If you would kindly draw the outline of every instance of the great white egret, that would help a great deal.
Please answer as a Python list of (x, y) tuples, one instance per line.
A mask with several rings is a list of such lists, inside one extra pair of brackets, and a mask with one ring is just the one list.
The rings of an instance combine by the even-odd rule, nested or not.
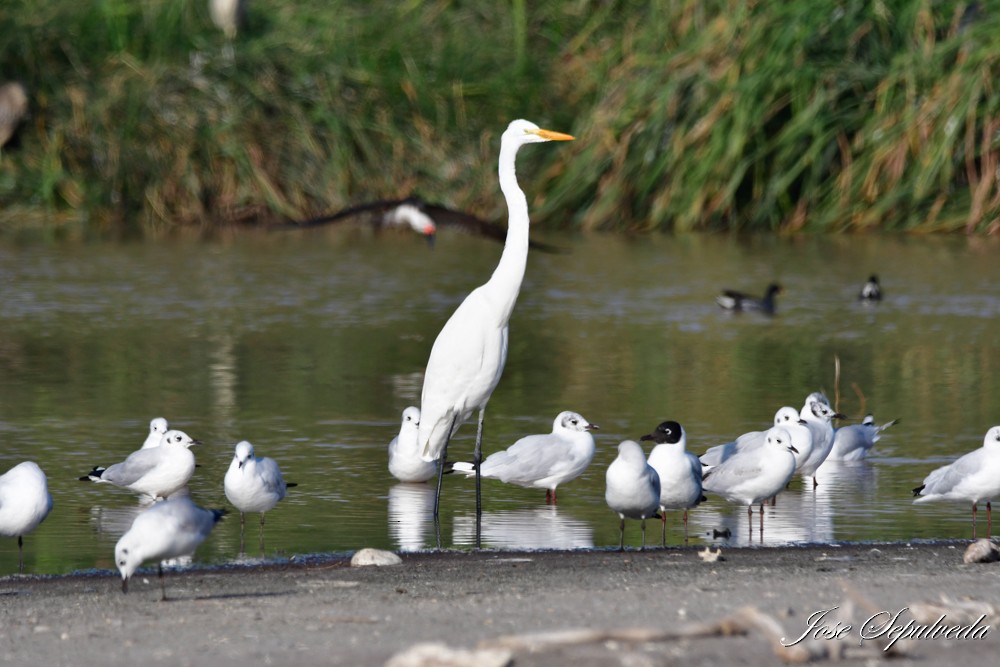
[(247, 441), (241, 441), (235, 447), (235, 453), (224, 479), (224, 492), (227, 498), (240, 512), (241, 542), (242, 547), (246, 512), (260, 512), (260, 540), (263, 545), (263, 531), (266, 512), (272, 509), (285, 497), (287, 488), (296, 484), (286, 484), (275, 459), (265, 457), (256, 457), (253, 445)]
[(761, 298), (754, 297), (745, 293), (733, 290), (725, 290), (716, 297), (716, 301), (723, 309), (735, 311), (744, 311), (753, 310), (762, 312), (770, 315), (774, 314), (776, 306), (774, 297), (782, 291), (782, 287), (778, 283), (773, 283), (768, 286), (765, 295)]
[(686, 544), (688, 537), (688, 509), (696, 506), (706, 499), (702, 494), (702, 463), (696, 455), (686, 451), (686, 433), (677, 421), (665, 421), (658, 425), (653, 433), (642, 436), (639, 441), (652, 441), (655, 445), (647, 460), (648, 464), (657, 472), (660, 480), (660, 494), (659, 505), (661, 512), (662, 523), (661, 544), (665, 547), (666, 509), (683, 509), (683, 520)]
[(35, 462), (25, 461), (15, 466), (0, 477), (0, 535), (8, 537), (17, 537), (19, 557), (19, 573), (23, 572), (23, 535), (33, 531), (48, 515), (53, 505), (52, 499), (47, 487), (47, 477)]
[(516, 302), (525, 271), (529, 246), (529, 223), (527, 199), (518, 185), (515, 170), (516, 153), (523, 145), (538, 142), (572, 140), (573, 136), (544, 129), (526, 120), (514, 120), (502, 134), (498, 168), (499, 183), (507, 204), (509, 217), (505, 246), (498, 264), (489, 280), (471, 292), (447, 321), (434, 342), (426, 368), (421, 399), (421, 417), (418, 435), (424, 461), (439, 460), (434, 515), (438, 516), (444, 463), (449, 441), (458, 428), (478, 409), (479, 419), (473, 461), (476, 468), (476, 495), (477, 527), (482, 513), (480, 464), (485, 408), (503, 372), (508, 350), (508, 322)]
[(130, 528), (118, 541), (115, 548), (115, 562), (121, 574), (123, 593), (127, 593), (129, 580), (139, 566), (146, 560), (157, 560), (162, 600), (166, 600), (162, 566), (162, 560), (189, 554), (201, 544), (224, 514), (224, 510), (211, 510), (198, 507), (187, 497), (179, 497), (157, 503), (137, 516)]
[(878, 301), (882, 299), (882, 292), (879, 280), (876, 274), (872, 274), (868, 279), (859, 292), (858, 299), (864, 301)]
[(189, 448), (193, 445), (200, 443), (181, 431), (171, 430), (164, 434), (160, 446), (136, 450), (123, 461), (107, 467), (95, 467), (89, 474), (79, 477), (81, 481), (90, 481), (110, 483), (154, 498), (165, 498), (179, 490), (187, 484), (195, 470), (195, 459)]
[[(282, 229), (307, 228), (359, 220), (371, 225), (377, 231), (400, 229), (409, 229), (425, 237), (432, 246), (439, 228), (447, 228), (501, 242), (505, 242), (507, 230), (499, 225), (482, 219), (470, 213), (445, 206), (441, 204), (428, 202), (416, 195), (411, 195), (405, 198), (371, 201), (346, 208), (331, 214), (297, 222), (289, 222), (275, 226)], [(559, 248), (529, 239), (529, 247), (546, 252), (559, 252)]]
[(0, 147), (7, 143), (14, 133), (18, 125), (28, 111), (28, 100), (27, 93), (23, 85), (17, 82), (9, 82), (0, 86)]
[(914, 504), (940, 500), (963, 501), (972, 503), (973, 538), (976, 538), (976, 518), (978, 502), (986, 501), (988, 524), (987, 538), (991, 533), (991, 499), (1000, 495), (1000, 474), (996, 474), (1000, 467), (1000, 426), (993, 426), (985, 435), (982, 447), (962, 456), (950, 464), (936, 469), (925, 478), (922, 485), (912, 490), (917, 499)]
[[(546, 489), (546, 503), (556, 504), (556, 490), (558, 485), (575, 479), (587, 469), (595, 454), (595, 443), (591, 430), (598, 430), (599, 426), (590, 423), (579, 414), (571, 411), (563, 411), (555, 418), (551, 433), (524, 436), (506, 449), (493, 453), (483, 461), (480, 467), (481, 476), (528, 488)], [(475, 465), (465, 462), (455, 462), (452, 470), (469, 475), (475, 474)]]

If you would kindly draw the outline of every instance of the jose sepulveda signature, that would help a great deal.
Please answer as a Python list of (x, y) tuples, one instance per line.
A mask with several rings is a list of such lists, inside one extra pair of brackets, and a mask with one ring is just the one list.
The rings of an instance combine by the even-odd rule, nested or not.
[[(912, 617), (908, 619), (902, 617), (910, 608), (905, 607), (895, 612), (881, 611), (867, 618), (858, 628), (858, 646), (869, 640), (882, 639), (887, 642), (882, 651), (887, 651), (900, 639), (928, 640), (941, 639), (960, 640), (985, 639), (992, 626), (983, 624), (986, 614), (982, 615), (970, 624), (950, 623), (944, 613), (932, 623), (926, 624), (917, 623)], [(843, 640), (852, 637), (854, 625), (837, 620), (832, 622), (827, 617), (840, 606), (814, 611), (807, 619), (807, 626), (800, 636), (792, 641), (782, 638), (780, 643), (786, 647), (793, 646), (807, 639), (822, 640)]]

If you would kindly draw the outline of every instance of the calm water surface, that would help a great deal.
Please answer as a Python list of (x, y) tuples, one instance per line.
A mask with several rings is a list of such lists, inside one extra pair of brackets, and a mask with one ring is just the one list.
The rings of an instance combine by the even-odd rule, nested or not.
[[(430, 486), (397, 484), (386, 471), (386, 449), (406, 405), (418, 404), (424, 366), (436, 333), (461, 299), (491, 274), (501, 247), (472, 237), (443, 236), (433, 251), (409, 236), (373, 238), (344, 230), (319, 230), (314, 233), (243, 233), (210, 241), (164, 241), (135, 244), (0, 244), (0, 471), (31, 458), (46, 470), (56, 509), (26, 541), (26, 570), (45, 574), (113, 566), (113, 545), (141, 508), (135, 496), (121, 489), (76, 481), (95, 464), (115, 463), (142, 444), (151, 418), (161, 415), (205, 444), (194, 449), (199, 465), (189, 489), (201, 506), (227, 507), (221, 483), (237, 440), (248, 439), (300, 485), (268, 516), (263, 551), (257, 541), (255, 516), (242, 554), (238, 518), (229, 516), (198, 551), (197, 561), (215, 563), (352, 550), (366, 546), (406, 550), (438, 547)], [(899, 417), (864, 464), (824, 467), (816, 491), (796, 480), (750, 535), (745, 509), (714, 498), (690, 513), (692, 544), (773, 544), (970, 537), (969, 508), (951, 504), (912, 506), (910, 490), (931, 470), (980, 445), (987, 428), (1000, 422), (1000, 266), (997, 242), (951, 238), (734, 239), (727, 237), (640, 237), (547, 237), (570, 251), (559, 255), (533, 254), (511, 326), (511, 347), (505, 373), (488, 409), (484, 450), (490, 453), (529, 433), (547, 432), (556, 413), (571, 408), (600, 426), (597, 455), (585, 476), (560, 488), (558, 507), (544, 505), (544, 493), (484, 481), (483, 546), (506, 549), (611, 547), (618, 541), (618, 518), (604, 505), (604, 473), (621, 439), (639, 437), (668, 417), (684, 424), (695, 452), (767, 426), (781, 405), (800, 407), (807, 393), (823, 389), (852, 418), (872, 411), (880, 423)], [(475, 538), (472, 480), (448, 477), (442, 505), (439, 546), (467, 548)], [(714, 305), (713, 295), (724, 286), (760, 291), (773, 279), (785, 285), (777, 317), (731, 316)], [(888, 299), (872, 308), (856, 302), (855, 293), (871, 272), (880, 274)], [(467, 424), (452, 443), (452, 458), (470, 457), (475, 428)], [(0, 539), (0, 574), (16, 571), (16, 542)], [(682, 543), (680, 517), (670, 515), (667, 541)], [(638, 545), (638, 523), (628, 523), (626, 542)], [(659, 541), (659, 524), (649, 522), (648, 542)], [(835, 385), (834, 358), (841, 360), (840, 387)]]

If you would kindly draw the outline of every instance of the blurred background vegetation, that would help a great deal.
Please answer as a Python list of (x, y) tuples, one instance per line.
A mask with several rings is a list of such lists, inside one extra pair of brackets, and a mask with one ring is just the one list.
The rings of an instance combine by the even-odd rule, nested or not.
[(4, 0), (0, 8), (0, 81), (20, 81), (28, 91), (31, 109), (11, 141), (0, 149), (0, 228), (104, 236), (139, 236), (185, 226), (264, 223), (316, 215), (369, 199), (416, 194), (502, 221), (506, 216), (494, 177), (499, 134), (517, 116), (573, 134), (580, 140), (555, 151), (525, 151), (521, 165), (536, 222), (556, 228), (685, 231), (961, 231), (984, 234), (1000, 232), (1000, 12), (987, 4), (938, 0), (798, 0), (547, 1), (437, 0), (251, 0), (246, 24), (231, 43), (211, 22), (206, 0)]

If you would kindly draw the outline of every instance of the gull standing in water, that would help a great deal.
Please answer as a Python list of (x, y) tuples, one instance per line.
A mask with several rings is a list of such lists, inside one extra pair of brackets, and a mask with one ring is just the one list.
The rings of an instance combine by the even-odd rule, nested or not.
[(672, 421), (665, 421), (658, 425), (653, 433), (642, 436), (639, 441), (652, 441), (655, 445), (648, 458), (647, 462), (657, 473), (660, 483), (660, 496), (659, 505), (662, 521), (661, 544), (665, 547), (666, 509), (682, 509), (685, 538), (685, 544), (688, 539), (688, 509), (696, 506), (706, 499), (702, 494), (702, 463), (696, 455), (686, 451), (686, 433), (679, 423)]
[(118, 541), (115, 548), (115, 561), (122, 577), (122, 592), (127, 593), (129, 579), (144, 561), (154, 559), (158, 561), (158, 573), (161, 586), (161, 600), (166, 600), (165, 586), (163, 578), (162, 560), (190, 554), (201, 544), (224, 514), (224, 510), (209, 510), (198, 507), (187, 497), (179, 497), (157, 503), (136, 518), (128, 531)]
[(785, 488), (795, 472), (796, 466), (794, 454), (796, 449), (791, 445), (789, 432), (783, 426), (775, 426), (767, 432), (764, 446), (737, 453), (708, 471), (703, 479), (703, 490), (720, 495), (731, 502), (737, 502), (748, 506), (748, 514), (752, 533), (752, 506), (760, 503), (760, 525), (763, 532), (763, 501), (776, 495)]
[(1000, 426), (993, 426), (985, 435), (982, 447), (962, 456), (952, 463), (934, 470), (924, 479), (923, 484), (912, 490), (916, 498), (915, 504), (939, 500), (964, 501), (972, 504), (973, 539), (976, 537), (976, 522), (977, 506), (979, 502), (986, 501), (988, 525), (987, 538), (991, 533), (991, 499), (1000, 494)]
[[(805, 422), (800, 418), (799, 411), (792, 407), (786, 406), (781, 408), (775, 413), (773, 425), (786, 427), (791, 438), (791, 443), (797, 451), (795, 455), (797, 471), (808, 459), (812, 451), (812, 435)], [(743, 434), (734, 441), (708, 449), (700, 458), (701, 463), (706, 466), (712, 466), (717, 465), (739, 451), (749, 450), (763, 446), (768, 431), (756, 431)]]
[(260, 542), (263, 547), (263, 531), (266, 512), (272, 509), (285, 497), (287, 488), (297, 484), (286, 484), (275, 460), (267, 457), (256, 457), (253, 445), (247, 441), (241, 441), (235, 447), (235, 453), (224, 479), (224, 491), (227, 498), (240, 512), (241, 544), (245, 526), (245, 512), (260, 512)]
[(831, 423), (833, 419), (845, 419), (845, 416), (834, 411), (825, 396), (820, 392), (813, 392), (807, 398), (800, 412), (801, 419), (805, 421), (812, 434), (812, 451), (804, 463), (798, 467), (798, 472), (804, 476), (812, 477), (813, 487), (819, 486), (814, 474), (829, 455), (833, 445), (834, 429)]
[(402, 482), (425, 482), (433, 478), (437, 470), (437, 461), (424, 461), (421, 457), (421, 449), (418, 442), (418, 432), (420, 421), (420, 408), (411, 405), (403, 411), (401, 425), (398, 435), (391, 440), (388, 447), (388, 469), (391, 475)]
[[(579, 414), (571, 411), (563, 411), (554, 419), (552, 433), (525, 436), (517, 441), (507, 449), (490, 455), (481, 463), (481, 476), (529, 488), (546, 489), (546, 503), (556, 504), (556, 489), (558, 485), (573, 480), (586, 470), (595, 454), (595, 441), (590, 431), (599, 429), (598, 425), (591, 424)], [(453, 470), (470, 476), (475, 474), (475, 465), (467, 462), (455, 462)]]
[(526, 120), (514, 120), (502, 135), (498, 166), (499, 182), (507, 203), (509, 218), (506, 241), (499, 263), (488, 281), (471, 292), (447, 321), (434, 342), (426, 368), (421, 399), (421, 417), (418, 435), (422, 458), (427, 462), (439, 460), (434, 515), (438, 517), (444, 462), (451, 437), (474, 412), (478, 411), (479, 417), (473, 460), (476, 470), (476, 511), (479, 528), (482, 511), (480, 470), (483, 428), (486, 406), (502, 375), (508, 351), (508, 323), (518, 297), (526, 266), (529, 243), (529, 225), (527, 200), (517, 181), (514, 162), (518, 151), (524, 144), (557, 140), (572, 140), (571, 136), (543, 129)]
[(160, 446), (135, 451), (122, 462), (106, 467), (96, 467), (87, 475), (80, 477), (81, 481), (90, 481), (108, 483), (154, 498), (165, 498), (185, 486), (195, 471), (195, 458), (188, 448), (200, 443), (181, 431), (172, 430), (164, 434)]
[(23, 572), (23, 535), (31, 532), (46, 518), (54, 505), (47, 487), (47, 477), (36, 463), (27, 461), (14, 466), (0, 477), (0, 535), (7, 537), (17, 537), (19, 560), (19, 573)]
[(149, 433), (142, 446), (141, 449), (149, 449), (160, 445), (164, 434), (168, 431), (168, 423), (166, 419), (161, 417), (151, 419)]
[(645, 519), (657, 516), (657, 510), (660, 504), (660, 481), (656, 470), (648, 464), (641, 446), (636, 441), (626, 440), (619, 444), (617, 457), (610, 465), (606, 473), (606, 491), (605, 498), (609, 507), (620, 516), (620, 538), (619, 551), (624, 551), (624, 536), (625, 518), (641, 519), (642, 542), (641, 549), (645, 546)]
[(882, 425), (876, 425), (873, 415), (869, 414), (864, 419), (862, 423), (844, 426), (836, 429), (830, 454), (827, 458), (828, 461), (858, 461), (864, 459), (874, 445), (880, 438), (881, 432), (897, 423), (899, 419), (894, 419)]

